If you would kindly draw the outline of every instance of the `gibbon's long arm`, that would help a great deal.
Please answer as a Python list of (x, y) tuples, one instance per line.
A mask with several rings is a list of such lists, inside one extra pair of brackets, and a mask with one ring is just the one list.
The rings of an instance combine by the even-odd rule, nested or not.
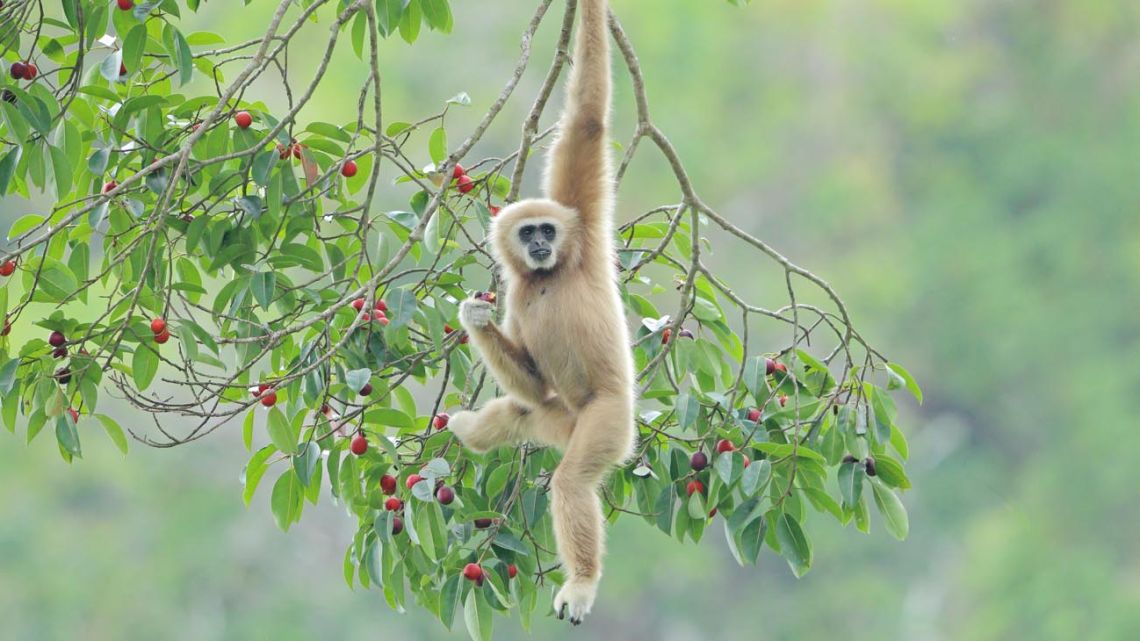
[(534, 406), (542, 405), (547, 396), (547, 385), (538, 372), (536, 366), (528, 353), (509, 338), (492, 322), (477, 328), (469, 327), (468, 332), (476, 347), (485, 360), (495, 379), (506, 392), (527, 404)]
[(580, 17), (564, 109), (560, 120), (558, 137), (549, 155), (545, 185), (547, 196), (567, 206), (578, 210), (585, 231), (593, 233), (607, 229), (612, 199), (611, 171), (607, 143), (611, 89), (607, 4), (606, 0), (579, 0), (578, 9)]

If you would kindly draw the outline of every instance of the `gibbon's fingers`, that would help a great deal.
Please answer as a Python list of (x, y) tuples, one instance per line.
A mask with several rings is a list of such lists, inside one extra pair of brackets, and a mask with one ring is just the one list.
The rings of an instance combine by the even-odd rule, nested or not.
[(459, 310), (459, 319), (462, 326), (470, 333), (480, 330), (492, 322), (494, 311), (492, 303), (477, 299), (469, 299), (461, 302)]
[(483, 452), (500, 446), (527, 441), (532, 441), (547, 445), (564, 446), (573, 427), (573, 416), (555, 399), (533, 409), (529, 408), (508, 397), (503, 397), (490, 402), (477, 412), (463, 411), (451, 417), (448, 427), (463, 443), (465, 447), (477, 452)]

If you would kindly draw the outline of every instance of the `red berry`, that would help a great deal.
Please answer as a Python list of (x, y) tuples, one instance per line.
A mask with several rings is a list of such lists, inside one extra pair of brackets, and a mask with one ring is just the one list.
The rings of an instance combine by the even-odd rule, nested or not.
[(10, 334), (11, 328), (11, 323), (6, 318), (2, 329), (0, 329), (0, 336), (6, 336)]
[(403, 505), (403, 501), (395, 496), (388, 498), (385, 502), (385, 509), (388, 511), (398, 511), (402, 509)]
[(450, 418), (449, 414), (445, 412), (441, 412), (434, 417), (433, 421), (433, 425), (437, 430), (441, 430), (447, 427), (449, 422)]
[(483, 570), (478, 564), (472, 563), (468, 563), (463, 570), (464, 577), (471, 581), (477, 581), (483, 578)]
[(444, 324), (444, 333), (446, 334), (450, 334), (454, 332), (455, 330), (453, 327), (448, 324)]
[(257, 386), (256, 390), (251, 393), (255, 398), (260, 397), (262, 393), (269, 389), (270, 389), (270, 385), (262, 383)]
[(167, 325), (164, 319), (160, 318), (152, 319), (150, 326), (153, 333), (157, 334), (161, 333), (165, 330)]
[(398, 517), (393, 517), (392, 522), (392, 534), (397, 535), (401, 533), (404, 529), (404, 525), (402, 519)]
[(776, 363), (774, 360), (766, 358), (765, 361), (766, 370), (766, 374), (769, 375), (773, 374), (776, 369)]
[(781, 363), (776, 363), (775, 366), (775, 370), (778, 371), (785, 373), (787, 372), (787, 368), (785, 364)]
[(374, 307), (376, 311), (379, 311), (385, 313), (388, 311), (388, 307), (382, 299), (378, 299), (375, 303)]
[(747, 415), (747, 420), (754, 422), (759, 422), (761, 418), (761, 411), (757, 408), (749, 408)]
[(295, 159), (302, 159), (302, 146), (299, 144), (293, 144), (291, 147), (292, 154)]
[(424, 479), (423, 477), (417, 474), (411, 474), (406, 480), (405, 484), (408, 489), (410, 489), (417, 483)]
[(123, 76), (127, 75), (128, 71), (124, 63), (120, 63), (119, 76)]
[(65, 344), (66, 339), (63, 333), (59, 331), (54, 331), (50, 334), (48, 342), (51, 346), (55, 347), (59, 347)]
[(289, 158), (291, 154), (290, 148), (285, 146), (281, 144), (276, 144), (276, 150), (280, 159), (284, 160)]
[(689, 482), (686, 487), (687, 495), (691, 497), (694, 493), (699, 492), (703, 494), (705, 492), (705, 488), (702, 482), (694, 479)]
[(778, 398), (778, 401), (781, 407), (785, 406), (788, 398), (786, 394), (780, 394)]
[(358, 168), (356, 162), (351, 160), (347, 160), (342, 166), (341, 171), (342, 176), (348, 178), (352, 178), (357, 174)]
[(734, 451), (736, 448), (734, 444), (730, 440), (726, 439), (721, 439), (717, 444), (716, 448), (718, 453), (722, 453), (721, 454)]
[(9, 73), (12, 78), (18, 80), (24, 78), (26, 73), (26, 64), (18, 61), (11, 64)]
[(78, 411), (73, 408), (69, 408), (68, 411), (73, 421), (73, 422), (77, 422), (79, 418), (79, 414)]
[(708, 516), (710, 519), (716, 516), (717, 512), (719, 511), (715, 507), (709, 512)]
[(350, 449), (353, 454), (359, 456), (364, 454), (368, 448), (368, 442), (366, 437), (362, 434), (358, 434), (351, 440)]
[(154, 338), (156, 343), (160, 344), (164, 344), (168, 341), (170, 337), (170, 333), (164, 329), (162, 332), (156, 334)]
[(38, 74), (38, 69), (36, 65), (30, 62), (25, 63), (24, 79), (29, 80), (33, 80)]
[(457, 179), (457, 183), (459, 191), (465, 194), (471, 192), (475, 188), (474, 181), (468, 176), (464, 174)]
[(67, 347), (59, 347), (52, 352), (52, 356), (57, 359), (66, 357), (68, 353)]
[(708, 464), (708, 456), (703, 452), (698, 451), (691, 456), (690, 465), (693, 470), (698, 472), (706, 468)]
[(507, 570), (508, 576), (511, 580), (517, 576), (518, 570), (517, 566), (514, 564), (509, 564)]
[(497, 216), (501, 209), (500, 207), (494, 206), (490, 206), (489, 209), (490, 215), (493, 217)]
[(451, 487), (443, 486), (436, 491), (436, 497), (439, 502), (444, 505), (448, 505), (452, 503), (455, 497), (454, 491)]
[(6, 277), (11, 275), (15, 271), (16, 265), (14, 260), (9, 260), (0, 265), (0, 276)]
[(661, 344), (667, 344), (671, 338), (672, 330), (671, 328), (665, 328), (662, 333)]
[(397, 480), (394, 476), (385, 473), (380, 480), (380, 485), (384, 494), (391, 495), (396, 492)]
[(385, 316), (379, 316), (374, 319), (382, 325), (382, 326), (386, 326), (390, 323), (390, 319), (389, 319)]
[(359, 395), (366, 396), (370, 395), (373, 389), (370, 383), (363, 386), (359, 391)]
[(131, 10), (134, 6), (133, 0), (117, 0), (117, 3), (120, 10), (126, 11)]
[(245, 129), (251, 126), (253, 119), (250, 113), (246, 111), (238, 111), (234, 117), (234, 121), (240, 129)]
[(113, 190), (118, 186), (117, 182), (112, 180), (104, 184), (102, 191), (103, 193), (107, 193)]
[(473, 521), (474, 526), (478, 529), (484, 529), (491, 526), (493, 522), (491, 518), (480, 518)]
[(454, 179), (458, 179), (462, 176), (466, 175), (465, 169), (458, 163), (454, 166), (452, 175)]
[(260, 395), (260, 401), (263, 406), (268, 407), (272, 407), (276, 404), (277, 400), (277, 395), (275, 391), (270, 390)]
[(372, 315), (367, 311), (365, 311), (359, 317), (362, 323), (367, 323), (372, 319)]
[(746, 468), (751, 464), (751, 459), (746, 455), (742, 455), (743, 459), (743, 467)]
[(363, 298), (358, 298), (351, 303), (352, 307), (358, 311), (362, 310), (365, 302)]

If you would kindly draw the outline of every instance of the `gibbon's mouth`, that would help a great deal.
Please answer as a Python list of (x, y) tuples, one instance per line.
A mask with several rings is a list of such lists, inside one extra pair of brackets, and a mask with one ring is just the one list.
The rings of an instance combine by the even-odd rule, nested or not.
[(552, 251), (548, 248), (537, 248), (529, 251), (529, 256), (536, 261), (542, 262), (550, 258)]

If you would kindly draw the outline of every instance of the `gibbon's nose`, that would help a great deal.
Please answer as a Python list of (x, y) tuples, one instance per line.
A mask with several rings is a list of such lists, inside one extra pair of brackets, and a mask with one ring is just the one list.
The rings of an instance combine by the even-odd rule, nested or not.
[(545, 260), (551, 256), (552, 251), (548, 244), (544, 243), (532, 243), (528, 249), (528, 253), (533, 259), (541, 261)]

